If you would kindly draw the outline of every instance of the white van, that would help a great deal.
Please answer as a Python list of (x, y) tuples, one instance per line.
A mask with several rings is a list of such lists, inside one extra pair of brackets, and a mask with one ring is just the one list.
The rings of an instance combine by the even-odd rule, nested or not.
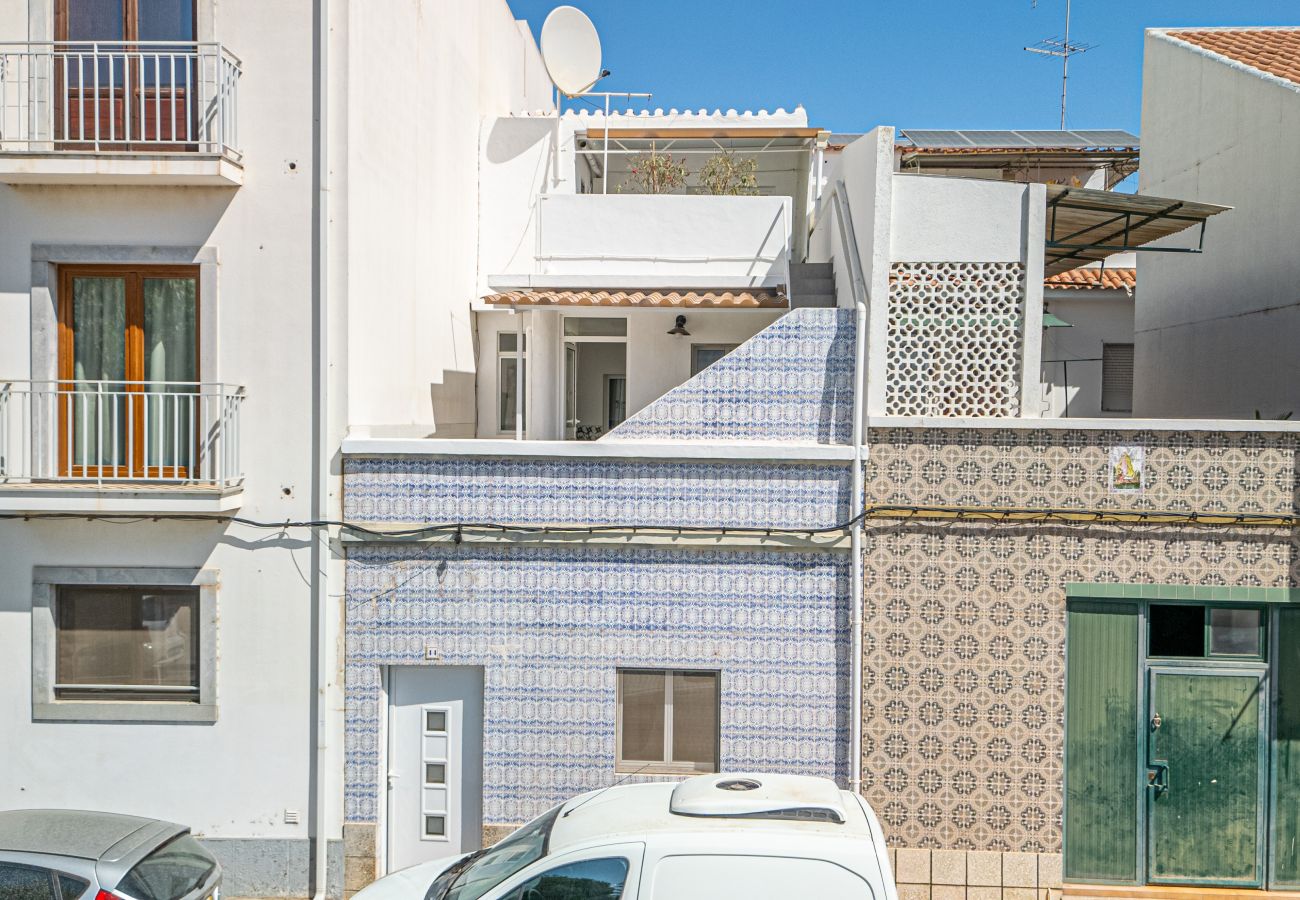
[(617, 786), (581, 795), (545, 813), (492, 847), (454, 859), (416, 865), (381, 879), (359, 893), (356, 900), (703, 900), (815, 898), (898, 900), (880, 825), (870, 807), (858, 795), (839, 790), (831, 780), (802, 776), (743, 774), (697, 776), (681, 782)]

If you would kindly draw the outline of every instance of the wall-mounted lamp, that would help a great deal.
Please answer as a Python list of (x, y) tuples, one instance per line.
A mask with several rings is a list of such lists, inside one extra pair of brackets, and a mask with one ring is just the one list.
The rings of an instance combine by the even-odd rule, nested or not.
[(685, 329), (686, 321), (686, 315), (677, 315), (674, 327), (666, 333), (670, 335), (683, 336), (688, 336), (691, 334)]

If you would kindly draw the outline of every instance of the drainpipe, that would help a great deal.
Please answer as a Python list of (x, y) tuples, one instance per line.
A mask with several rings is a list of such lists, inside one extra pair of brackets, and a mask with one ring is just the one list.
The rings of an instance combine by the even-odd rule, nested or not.
[[(331, 461), (329, 399), (328, 264), (328, 80), (329, 0), (314, 0), (315, 36), (313, 175), (313, 282), (312, 313), (313, 409), (311, 519), (318, 521), (329, 518)], [(312, 686), (315, 704), (311, 756), (314, 846), (313, 861), (314, 900), (325, 900), (328, 874), (328, 693), (330, 682), (328, 569), (330, 565), (330, 531), (326, 528), (313, 528), (311, 558), (312, 615), (314, 619)]]
[(866, 457), (864, 425), (866, 397), (866, 358), (869, 296), (864, 278), (845, 183), (839, 180), (832, 197), (839, 220), (842, 251), (849, 268), (855, 315), (854, 395), (852, 419), (854, 449), (850, 504), (851, 522), (851, 610), (849, 622), (851, 641), (850, 678), (850, 790), (860, 794), (862, 782), (862, 691), (863, 669), (862, 655), (863, 637), (863, 547), (865, 499), (863, 467)]

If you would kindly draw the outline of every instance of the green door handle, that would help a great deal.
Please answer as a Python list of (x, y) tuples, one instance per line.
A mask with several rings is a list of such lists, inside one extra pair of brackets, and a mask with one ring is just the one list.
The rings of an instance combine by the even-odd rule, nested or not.
[(1164, 763), (1148, 763), (1148, 777), (1147, 786), (1154, 792), (1153, 797), (1158, 798), (1169, 790), (1169, 765)]

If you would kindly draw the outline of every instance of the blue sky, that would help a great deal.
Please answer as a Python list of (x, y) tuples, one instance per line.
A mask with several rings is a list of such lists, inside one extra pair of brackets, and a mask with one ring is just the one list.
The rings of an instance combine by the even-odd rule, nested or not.
[[(592, 18), (602, 37), (605, 66), (614, 74), (601, 85), (609, 90), (654, 91), (652, 106), (687, 108), (788, 109), (803, 102), (812, 125), (837, 131), (862, 131), (881, 123), (914, 128), (1056, 128), (1059, 122), (1060, 62), (1021, 49), (1063, 31), (1065, 0), (986, 0), (892, 0), (786, 0), (570, 0)], [(1097, 45), (1071, 62), (1067, 127), (1140, 130), (1142, 32), (1145, 27), (1197, 25), (1300, 24), (1300, 0), (1073, 0), (1071, 39)], [(555, 0), (508, 0), (516, 17), (527, 19), (536, 35)]]

